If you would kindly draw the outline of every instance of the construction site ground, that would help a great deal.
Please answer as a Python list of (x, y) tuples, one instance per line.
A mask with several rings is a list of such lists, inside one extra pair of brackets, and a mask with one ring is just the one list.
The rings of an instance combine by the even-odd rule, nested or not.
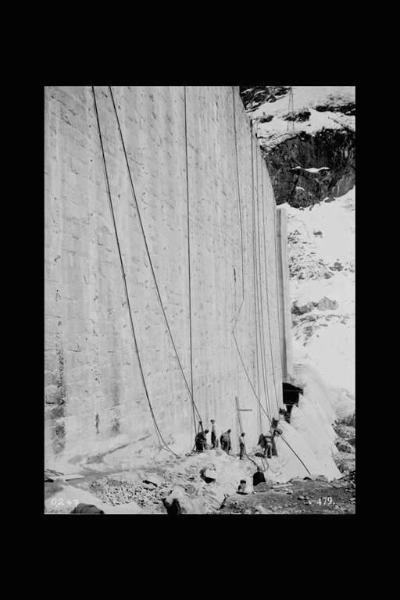
[[(117, 468), (118, 462), (107, 462), (104, 457), (82, 469), (74, 476), (65, 477), (60, 473), (46, 471), (45, 494), (45, 512), (49, 514), (68, 514), (79, 503), (94, 504), (106, 514), (168, 514), (165, 499), (177, 498), (184, 514), (355, 514), (355, 433), (354, 424), (342, 423), (335, 425), (337, 436), (337, 449), (336, 462), (343, 476), (330, 482), (323, 476), (295, 478), (283, 483), (270, 480), (266, 471), (266, 482), (253, 487), (251, 482), (255, 469), (254, 461), (247, 459), (241, 461), (237, 455), (227, 455), (219, 449), (198, 454), (193, 453), (178, 457), (166, 456), (161, 460), (131, 468)], [(246, 494), (236, 493), (239, 483), (243, 477), (249, 483)]]
[(247, 495), (236, 494), (228, 498), (225, 505), (219, 512), (231, 514), (355, 514), (355, 485), (348, 476), (332, 482), (327, 482), (320, 480), (294, 480), (281, 486), (268, 486), (268, 484), (259, 484), (255, 489), (254, 493)]

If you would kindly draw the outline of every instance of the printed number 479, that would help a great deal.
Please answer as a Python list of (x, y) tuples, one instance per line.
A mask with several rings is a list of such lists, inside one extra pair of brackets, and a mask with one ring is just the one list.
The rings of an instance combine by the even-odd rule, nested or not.
[(323, 498), (319, 498), (317, 502), (320, 505), (329, 505), (333, 503), (332, 497), (321, 497)]

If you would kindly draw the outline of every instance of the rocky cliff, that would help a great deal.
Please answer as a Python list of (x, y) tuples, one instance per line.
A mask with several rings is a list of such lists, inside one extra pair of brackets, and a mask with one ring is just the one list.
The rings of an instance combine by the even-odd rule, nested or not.
[(271, 177), (277, 204), (288, 203), (295, 207), (309, 206), (321, 201), (343, 195), (355, 185), (355, 93), (353, 87), (327, 86), (263, 86), (241, 88), (242, 99), (251, 118)]

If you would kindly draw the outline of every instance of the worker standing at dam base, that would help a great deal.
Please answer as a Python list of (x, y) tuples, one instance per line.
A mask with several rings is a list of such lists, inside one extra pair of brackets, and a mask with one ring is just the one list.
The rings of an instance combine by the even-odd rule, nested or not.
[(244, 457), (246, 453), (244, 437), (245, 437), (245, 433), (243, 432), (242, 432), (239, 438), (240, 455), (240, 459), (241, 461)]
[(213, 419), (211, 419), (211, 446), (213, 449), (218, 447), (218, 442), (215, 424), (215, 420)]
[(198, 452), (202, 452), (206, 449), (207, 445), (207, 441), (206, 434), (207, 434), (209, 430), (208, 429), (204, 430), (203, 431), (203, 426), (201, 421), (200, 420), (199, 425), (200, 431), (196, 434), (195, 439), (195, 443), (196, 451)]
[(258, 444), (262, 449), (264, 453), (264, 458), (271, 458), (272, 456), (272, 436), (261, 433), (259, 437)]
[(220, 439), (221, 449), (225, 451), (228, 455), (230, 453), (231, 447), (231, 439), (230, 437), (231, 429), (228, 429), (227, 431), (221, 434)]
[(275, 438), (283, 433), (281, 429), (279, 428), (278, 427), (279, 422), (277, 419), (273, 418), (271, 424), (270, 434), (271, 444), (271, 452), (272, 456), (278, 456), (278, 452), (277, 451)]

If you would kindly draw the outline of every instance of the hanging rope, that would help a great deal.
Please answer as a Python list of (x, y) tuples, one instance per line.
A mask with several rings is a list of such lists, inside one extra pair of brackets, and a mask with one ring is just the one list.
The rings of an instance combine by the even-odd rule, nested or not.
[[(275, 271), (276, 288), (277, 308), (278, 319), (279, 335), (283, 337), (283, 343), (285, 350), (285, 359), (286, 357), (286, 341), (285, 332), (283, 329), (285, 326), (285, 316), (284, 311), (282, 315), (281, 314), (280, 306), (281, 308), (279, 288), (278, 268), (276, 268)], [(282, 260), (278, 260), (278, 256), (279, 256), (277, 248), (278, 241), (276, 220), (277, 218), (277, 209), (274, 201), (273, 220), (273, 224), (275, 236), (274, 253), (275, 259), (275, 263), (280, 269), (282, 280), (284, 276), (283, 269)], [(285, 366), (286, 372), (287, 370)]]
[[(274, 222), (275, 238), (274, 251), (275, 261), (277, 265), (278, 263), (278, 256), (277, 245), (278, 241), (277, 239), (276, 212), (276, 206), (274, 205), (273, 218)], [(281, 328), (281, 317), (279, 308), (280, 304), (278, 295), (279, 293), (278, 269), (275, 270), (276, 278), (276, 291), (277, 295), (278, 311), (278, 320), (279, 328)]]
[[(265, 414), (271, 426), (272, 425), (272, 421), (263, 406), (255, 390), (252, 382), (249, 375), (237, 342), (235, 335), (234, 336), (235, 343), (241, 362), (243, 368), (250, 386), (257, 401), (261, 409)], [(282, 434), (280, 437), (301, 463), (309, 474), (312, 475), (308, 469), (305, 464), (302, 460), (286, 440)]]
[[(252, 217), (253, 225), (252, 230), (253, 252), (253, 272), (254, 294), (254, 308), (255, 330), (256, 356), (256, 377), (258, 390), (259, 392), (259, 379), (260, 375), (259, 366), (259, 358), (258, 341), (259, 329), (257, 319), (258, 312), (257, 311), (257, 285), (258, 287), (257, 278), (256, 262), (255, 241), (255, 209), (254, 186), (254, 170), (253, 147), (253, 138), (251, 135), (251, 155), (252, 177)], [(262, 429), (261, 413), (259, 413), (259, 423), (260, 433)]]
[(239, 214), (240, 226), (241, 252), (241, 258), (242, 280), (242, 301), (244, 298), (244, 255), (243, 236), (242, 213), (240, 191), (239, 168), (238, 154), (237, 139), (236, 116), (235, 93), (235, 89), (236, 88), (232, 87), (233, 113), (234, 136), (235, 144), (236, 170), (237, 193)]
[(239, 215), (240, 235), (241, 241), (241, 254), (242, 276), (242, 300), (236, 315), (234, 315), (232, 332), (234, 332), (236, 327), (239, 320), (240, 314), (245, 300), (244, 279), (245, 281), (244, 270), (244, 256), (243, 233), (242, 205), (241, 199), (240, 186), (238, 155), (237, 139), (236, 124), (236, 110), (234, 96), (234, 88), (232, 88), (233, 94), (233, 104), (234, 110), (233, 114), (234, 120), (234, 129), (235, 137), (234, 135), (235, 147), (236, 170), (237, 190), (238, 201)]
[(202, 419), (196, 406), (180, 360), (165, 311), (155, 272), (149, 249), (138, 202), (136, 194), (131, 171), (127, 154), (126, 148), (118, 114), (111, 86), (108, 85), (116, 118), (122, 146), (123, 151), (127, 167), (133, 197), (143, 238), (148, 259), (159, 302), (173, 349), (182, 375), (189, 395), (200, 420)]
[[(256, 281), (257, 285), (256, 290), (258, 315), (259, 313), (260, 331), (261, 364), (264, 387), (265, 402), (268, 409), (268, 413), (272, 414), (271, 400), (270, 399), (268, 389), (266, 373), (266, 360), (265, 339), (264, 316), (263, 298), (262, 289), (261, 262), (260, 237), (260, 221), (259, 198), (258, 173), (258, 168), (256, 168), (256, 174), (257, 190), (256, 198), (257, 210), (257, 225), (256, 227), (257, 235), (255, 243), (256, 247), (256, 266), (257, 268), (257, 256), (259, 268), (258, 273), (256, 268)], [(256, 167), (258, 164), (258, 158), (256, 158)]]
[[(264, 261), (265, 277), (266, 292), (267, 302), (267, 314), (269, 330), (269, 345), (271, 360), (272, 370), (276, 404), (277, 404), (278, 413), (279, 415), (279, 408), (277, 388), (275, 376), (275, 366), (274, 362), (272, 345), (271, 334), (271, 322), (270, 307), (268, 289), (269, 287), (268, 282), (267, 257), (266, 244), (265, 221), (265, 217), (264, 204), (262, 201), (262, 218), (263, 226), (262, 230), (263, 234)], [(277, 273), (278, 265), (278, 261), (275, 253), (275, 273)], [(279, 321), (279, 303), (277, 304), (278, 316), (278, 323)], [(274, 232), (274, 239), (276, 243), (276, 229)]]
[[(261, 363), (266, 406), (268, 410), (268, 414), (272, 415), (272, 406), (267, 384), (266, 369), (266, 348), (265, 339), (264, 314), (262, 290), (261, 262), (260, 241), (260, 227), (259, 223), (260, 219), (259, 212), (259, 205), (258, 164), (258, 155), (255, 162), (256, 166), (256, 174), (257, 192), (256, 196), (257, 212), (257, 223), (255, 229), (257, 231), (257, 235), (255, 239), (256, 255), (255, 259), (256, 269), (256, 302), (259, 324), (258, 328), (260, 339)], [(257, 256), (260, 269), (257, 272)], [(254, 142), (253, 137), (251, 142)]]
[(111, 193), (108, 173), (105, 156), (103, 140), (102, 136), (94, 86), (92, 86), (93, 99), (101, 148), (104, 168), (108, 195), (118, 251), (126, 298), (128, 308), (131, 327), (137, 359), (144, 389), (149, 408), (157, 434), (158, 434), (160, 446), (165, 448), (177, 457), (179, 456), (168, 446), (162, 435), (158, 425), (150, 399), (141, 360), (134, 326), (130, 301), (127, 284), (125, 271), (119, 239), (116, 223), (114, 210)]
[[(233, 323), (232, 334), (236, 343), (235, 331), (245, 299), (244, 276), (244, 256), (243, 233), (242, 205), (240, 188), (239, 165), (237, 139), (236, 116), (235, 91), (234, 87), (232, 87), (233, 117), (234, 138), (235, 152), (236, 177), (237, 191), (238, 209), (240, 233), (241, 262), (242, 276), (242, 297), (241, 302), (236, 314), (233, 319)], [(239, 411), (237, 409), (237, 415), (239, 424), (239, 428), (242, 432), (243, 428), (241, 422)], [(250, 457), (248, 457), (251, 461)]]
[[(145, 379), (134, 327), (125, 271), (122, 256), (116, 224), (114, 211), (105, 156), (94, 86), (92, 86), (92, 90), (101, 147), (105, 172), (109, 200), (116, 238), (121, 269), (123, 278), (135, 348), (142, 380), (146, 396), (154, 425), (160, 441), (166, 449), (176, 456), (178, 456), (166, 443), (159, 428), (151, 403)], [(158, 297), (173, 347), (187, 388), (197, 413), (201, 421), (201, 417), (195, 404), (179, 358), (166, 315), (154, 270), (142, 221), (134, 187), (126, 150), (119, 119), (111, 87), (109, 86), (110, 93), (116, 117), (122, 145), (128, 170), (131, 186), (148, 258), (157, 292)], [(265, 414), (269, 422), (273, 423), (262, 404), (255, 390), (250, 378), (238, 345), (233, 328), (232, 333), (237, 351), (245, 373), (254, 395), (261, 409)], [(307, 471), (310, 475), (310, 473), (305, 464), (281, 434), (281, 438), (295, 455)], [(254, 179), (253, 181), (253, 199), (254, 197)], [(257, 364), (258, 362), (258, 347), (257, 349)], [(257, 372), (259, 372), (258, 365)]]
[[(232, 334), (237, 352), (243, 369), (253, 394), (257, 401), (261, 411), (265, 414), (271, 426), (272, 424), (272, 420), (263, 406), (258, 396), (252, 381), (250, 377), (242, 355), (239, 347), (237, 339), (235, 333), (236, 322), (232, 330)], [(300, 457), (286, 440), (283, 435), (279, 436), (296, 457), (306, 470), (308, 474), (312, 475), (311, 474), (307, 467)], [(252, 187), (253, 203), (254, 208), (254, 183), (253, 160), (253, 136), (251, 135), (251, 152), (252, 174), (253, 183)], [(254, 241), (253, 243), (253, 258), (254, 256)], [(253, 211), (253, 224), (254, 222), (254, 209)], [(265, 241), (265, 234), (264, 239)]]

